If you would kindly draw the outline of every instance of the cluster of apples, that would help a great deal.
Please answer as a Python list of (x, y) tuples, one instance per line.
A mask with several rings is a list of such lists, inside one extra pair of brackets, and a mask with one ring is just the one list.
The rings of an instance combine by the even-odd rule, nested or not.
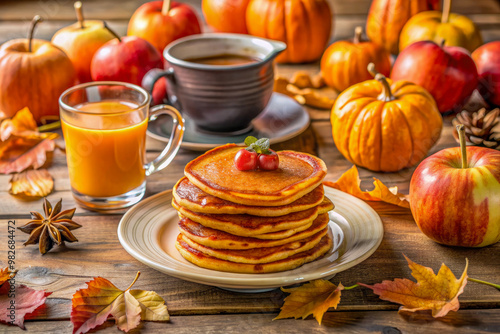
[[(78, 21), (74, 24), (63, 28), (55, 33), (51, 42), (32, 38), (37, 24), (42, 21), (38, 15), (34, 18), (28, 39), (18, 39), (7, 42), (0, 47), (0, 109), (9, 117), (27, 105), (38, 123), (58, 118), (58, 99), (62, 92), (75, 84), (99, 80), (120, 81), (140, 85), (145, 74), (150, 70), (156, 68), (163, 68), (162, 52), (166, 45), (175, 40), (189, 35), (201, 33), (201, 26), (195, 11), (188, 5), (165, 0), (145, 3), (136, 10), (129, 23), (127, 36), (121, 38), (102, 21), (84, 19), (81, 2), (74, 3)], [(165, 82), (157, 85), (153, 95), (154, 102), (159, 104), (165, 93)]]

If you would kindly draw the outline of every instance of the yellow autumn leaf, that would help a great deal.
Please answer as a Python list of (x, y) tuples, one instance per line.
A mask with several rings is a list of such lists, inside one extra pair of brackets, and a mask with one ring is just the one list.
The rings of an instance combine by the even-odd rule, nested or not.
[(130, 290), (130, 294), (139, 302), (142, 312), (141, 313), (141, 319), (147, 321), (169, 321), (170, 319), (168, 311), (164, 301), (157, 293), (153, 291), (135, 290)]
[(336, 182), (324, 181), (324, 185), (337, 189), (350, 194), (363, 200), (370, 201), (381, 201), (409, 209), (410, 205), (406, 196), (398, 192), (398, 187), (393, 187), (389, 188), (378, 179), (374, 178), (374, 189), (370, 191), (361, 191), (360, 186), (361, 180), (360, 180), (358, 171), (356, 166), (354, 166), (340, 176)]
[(53, 191), (54, 185), (54, 181), (49, 172), (45, 169), (41, 169), (37, 170), (29, 170), (19, 173), (13, 174), (9, 182), (10, 185), (9, 190), (10, 194), (27, 199), (35, 199), (48, 196)]
[(323, 315), (325, 314), (330, 307), (336, 308), (340, 301), (341, 292), (344, 288), (341, 283), (337, 286), (330, 282), (325, 280), (320, 279), (318, 280), (314, 280), (299, 287), (287, 289), (281, 288), (283, 292), (291, 293), (286, 297), (280, 313), (274, 320), (279, 319), (290, 318), (292, 317), (296, 319), (300, 318), (304, 319), (311, 315), (321, 324)]
[(116, 298), (112, 305), (111, 314), (115, 319), (118, 328), (126, 332), (130, 330), (135, 328), (140, 323), (141, 317), (141, 307), (138, 301), (131, 295), (129, 289)]
[(431, 268), (420, 265), (412, 261), (405, 256), (413, 277), (418, 281), (416, 282), (406, 279), (401, 279), (397, 278), (393, 281), (384, 281), (372, 286), (360, 283), (359, 285), (369, 288), (382, 299), (403, 305), (399, 311), (405, 311), (414, 312), (422, 310), (432, 310), (432, 317), (443, 317), (450, 311), (458, 311), (460, 307), (458, 297), (462, 293), (467, 282), (467, 276), (468, 260), (466, 260), (466, 265), (462, 275), (458, 280), (446, 265), (442, 264), (437, 276)]

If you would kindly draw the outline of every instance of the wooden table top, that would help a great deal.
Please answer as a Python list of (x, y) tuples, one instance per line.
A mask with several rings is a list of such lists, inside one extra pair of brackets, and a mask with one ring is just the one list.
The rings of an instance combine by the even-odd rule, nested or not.
[[(72, 296), (75, 291), (86, 286), (85, 282), (97, 276), (105, 277), (121, 288), (127, 287), (137, 271), (141, 271), (141, 277), (134, 287), (138, 289), (154, 290), (166, 300), (171, 317), (171, 323), (143, 322), (134, 333), (162, 333), (168, 331), (179, 333), (234, 333), (244, 331), (250, 333), (299, 333), (310, 332), (363, 333), (367, 332), (388, 333), (440, 332), (473, 333), (500, 332), (500, 292), (492, 288), (470, 282), (460, 297), (461, 309), (437, 320), (425, 314), (398, 315), (398, 305), (381, 300), (368, 289), (356, 289), (344, 294), (338, 309), (327, 313), (321, 326), (312, 318), (305, 321), (291, 319), (271, 321), (278, 313), (285, 296), (279, 289), (264, 293), (246, 294), (231, 292), (214, 287), (184, 281), (158, 272), (137, 261), (122, 248), (117, 237), (117, 227), (122, 215), (103, 215), (78, 208), (74, 219), (84, 227), (74, 232), (80, 242), (56, 248), (41, 257), (36, 246), (22, 247), (27, 235), (16, 232), (16, 266), (19, 271), (15, 281), (36, 288), (54, 292), (47, 300), (48, 307), (33, 320), (28, 321), (26, 326), (30, 333), (71, 333), (72, 325), (69, 320)], [(360, 264), (335, 276), (331, 282), (347, 286), (360, 282), (371, 284), (403, 277), (411, 278), (403, 253), (416, 262), (437, 270), (443, 262), (459, 277), (469, 258), (469, 277), (500, 283), (500, 243), (481, 249), (450, 248), (436, 244), (420, 233), (409, 210), (398, 210), (397, 214), (385, 214), (387, 206), (370, 203), (380, 213), (385, 229), (382, 244), (372, 256)], [(12, 38), (23, 37), (34, 14), (41, 14), (50, 20), (40, 25), (37, 36), (48, 40), (56, 30), (73, 22), (72, 0), (5, 0), (0, 3), (0, 43)], [(290, 149), (313, 153), (324, 160), (328, 168), (327, 180), (334, 181), (352, 165), (337, 150), (332, 139), (328, 112), (308, 108), (312, 121), (310, 127), (298, 137), (273, 146), (275, 150)], [(8, 195), (7, 187), (10, 176), (0, 175), (0, 267), (7, 266), (7, 221), (15, 219), (17, 227), (29, 220), (29, 211), (41, 211), (42, 201), (25, 202)], [(500, 40), (500, 3), (495, 0), (454, 0), (452, 11), (467, 14), (478, 24), (486, 41)], [(107, 19), (113, 28), (124, 35), (128, 18), (143, 1), (125, 0), (88, 0), (84, 2), (86, 18)], [(331, 0), (335, 15), (333, 40), (349, 38), (355, 26), (364, 24), (370, 0)], [(185, 164), (200, 154), (181, 149), (179, 154), (166, 169), (148, 178), (146, 197), (170, 188), (182, 176)], [(55, 179), (55, 190), (48, 198), (54, 202), (62, 197), (64, 209), (74, 207), (75, 203), (71, 195), (67, 168), (64, 153), (55, 152), (53, 164), (49, 170)], [(363, 189), (371, 188), (372, 177), (377, 177), (390, 186), (397, 185), (402, 193), (408, 193), (409, 183), (414, 167), (395, 173), (375, 173), (359, 168)], [(441, 138), (430, 153), (456, 145), (452, 135), (451, 117), (447, 117)], [(316, 74), (319, 67), (317, 63), (302, 65), (278, 65), (277, 73), (290, 77), (296, 70), (306, 70)], [(161, 142), (147, 139), (147, 159), (152, 159), (164, 147)], [(21, 332), (19, 328), (0, 325), (0, 333)], [(99, 333), (111, 333), (119, 331), (110, 324)], [(200, 0), (190, 0), (192, 4), (200, 11)]]

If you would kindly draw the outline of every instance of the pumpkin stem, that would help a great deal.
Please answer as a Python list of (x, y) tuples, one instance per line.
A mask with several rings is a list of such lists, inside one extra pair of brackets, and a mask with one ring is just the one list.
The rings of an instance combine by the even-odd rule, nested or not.
[(390, 101), (395, 99), (390, 86), (385, 76), (377, 71), (376, 70), (374, 63), (369, 63), (367, 69), (369, 73), (373, 76), (375, 80), (379, 81), (382, 85), (382, 92), (378, 99), (382, 101)]
[(39, 15), (35, 15), (33, 19), (32, 18), (31, 26), (28, 39), (28, 52), (32, 52), (32, 42), (35, 28), (38, 23), (43, 21), (43, 20)]
[(459, 137), (461, 152), (462, 164), (462, 168), (468, 168), (467, 155), (466, 146), (465, 129), (463, 124), (458, 124), (456, 127)]
[(441, 23), (448, 23), (451, 7), (451, 0), (443, 0), (443, 10), (442, 14)]
[(357, 26), (355, 29), (355, 33), (353, 41), (354, 44), (357, 44), (361, 42), (362, 40), (362, 36), (363, 30), (362, 26)]
[(84, 20), (81, 1), (78, 1), (74, 3), (74, 8), (76, 13), (77, 19), (80, 25), (80, 29), (84, 29)]
[(170, 6), (171, 0), (163, 0), (162, 10), (162, 14), (163, 16), (167, 16), (170, 9)]
[(120, 43), (122, 42), (120, 36), (114, 31), (109, 27), (105, 21), (103, 21), (103, 25), (105, 29), (106, 29), (116, 38), (117, 38)]

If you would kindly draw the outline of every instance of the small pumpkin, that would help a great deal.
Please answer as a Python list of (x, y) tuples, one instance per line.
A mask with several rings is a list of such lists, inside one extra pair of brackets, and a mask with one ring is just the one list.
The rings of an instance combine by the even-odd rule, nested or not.
[(380, 45), (393, 54), (398, 54), (399, 37), (405, 23), (414, 15), (422, 11), (439, 10), (439, 0), (373, 0), (370, 9), (367, 21), (367, 34), (370, 40), (379, 45)]
[(202, 11), (208, 25), (218, 32), (237, 33), (246, 34), (248, 33), (246, 25), (246, 11), (249, 0), (202, 0)]
[(423, 88), (408, 81), (393, 82), (381, 74), (374, 71), (374, 64), (369, 64), (369, 71), (375, 75), (375, 80), (369, 80), (352, 86), (339, 95), (332, 109), (331, 116), (332, 132), (334, 141), (338, 149), (348, 160), (357, 165), (374, 171), (393, 172), (415, 165), (426, 156), (431, 147), (436, 143), (441, 133), (443, 122), (433, 97)]
[(276, 58), (276, 61), (280, 63), (300, 63), (316, 61), (320, 58), (329, 40), (332, 24), (332, 13), (326, 0), (250, 0), (246, 13), (246, 21), (249, 34), (264, 38), (281, 41), (287, 43), (287, 49)]
[(450, 13), (451, 4), (451, 0), (444, 0), (443, 8), (443, 12), (435, 11), (428, 11), (422, 12), (412, 17), (405, 25), (401, 31), (399, 49), (400, 52), (413, 43), (420, 41), (428, 40), (433, 41), (439, 44), (443, 41), (445, 46), (459, 46), (464, 48), (471, 52), (483, 44), (482, 36), (479, 30), (472, 20), (463, 15)]
[(391, 68), (390, 53), (385, 50), (380, 46), (372, 42), (362, 40), (363, 27), (356, 27), (353, 40), (344, 40), (338, 41), (329, 46), (323, 55), (321, 61), (321, 74), (327, 85), (339, 91), (342, 91), (355, 84), (372, 78), (371, 74), (368, 72), (367, 67), (369, 63), (374, 63), (376, 68), (384, 75), (389, 76)]

